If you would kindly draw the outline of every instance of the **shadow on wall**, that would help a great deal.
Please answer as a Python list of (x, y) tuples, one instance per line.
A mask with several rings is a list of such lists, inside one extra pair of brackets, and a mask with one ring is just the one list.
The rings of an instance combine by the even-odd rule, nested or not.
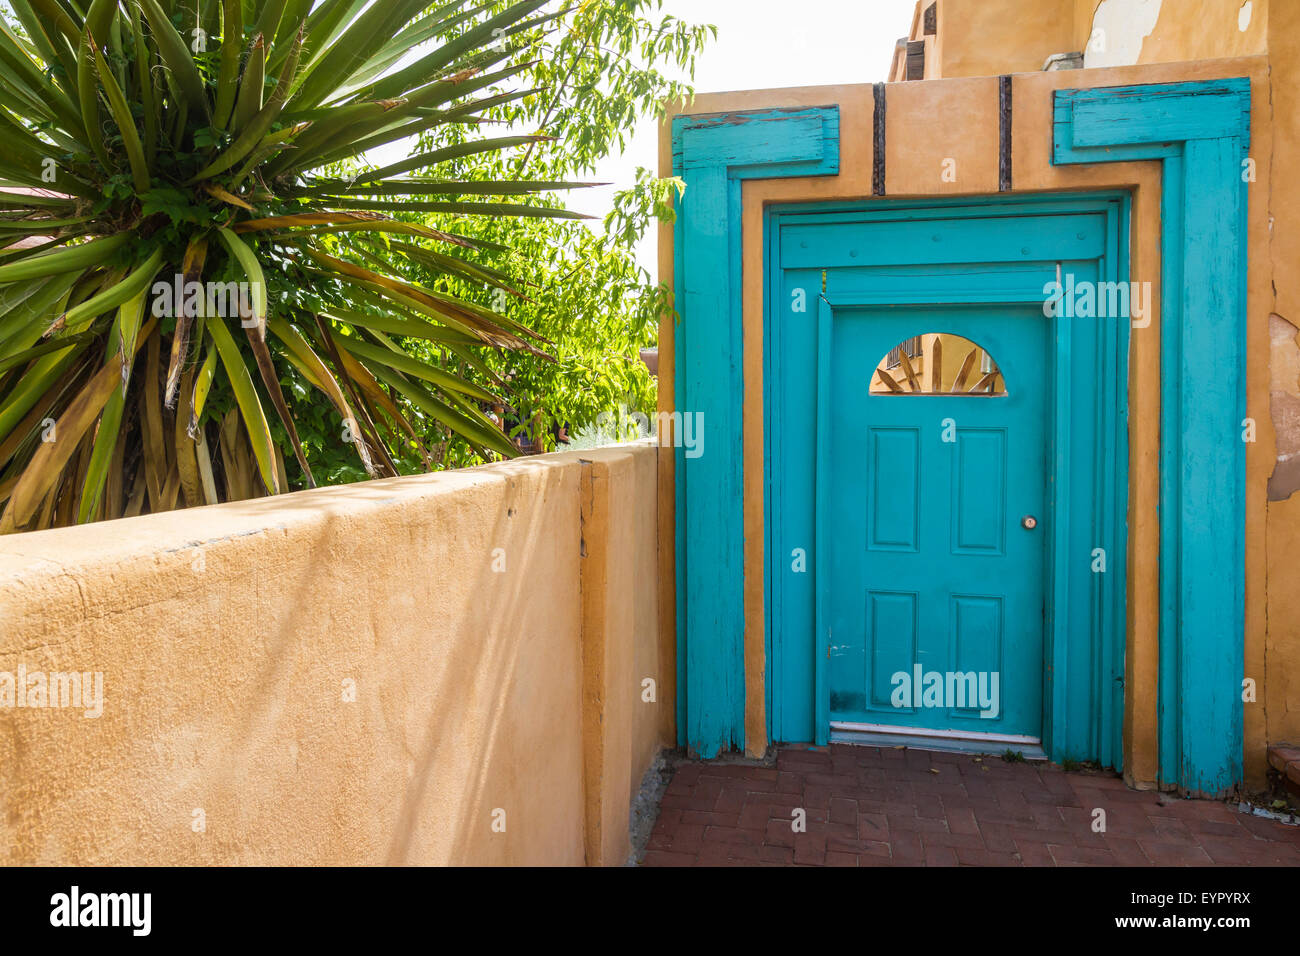
[[(580, 457), (564, 453), (455, 473), (381, 481), (0, 539), (0, 670), (104, 672), (104, 716), (93, 720), (55, 709), (0, 709), (0, 828), (8, 863), (119, 864), (582, 864), (584, 855)], [(622, 462), (608, 492), (623, 508), (652, 507), (656, 448), (638, 445), (606, 454)], [(658, 642), (654, 616), (620, 639)], [(630, 544), (654, 557), (653, 521)], [(661, 715), (627, 708), (634, 724)]]

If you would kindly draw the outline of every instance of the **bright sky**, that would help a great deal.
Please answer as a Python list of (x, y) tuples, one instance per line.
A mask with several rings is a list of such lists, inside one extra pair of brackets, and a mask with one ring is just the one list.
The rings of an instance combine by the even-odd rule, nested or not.
[[(694, 85), (698, 92), (870, 82), (885, 80), (895, 45), (909, 30), (916, 0), (743, 0), (664, 0), (662, 11), (693, 23), (710, 23), (718, 26), (718, 37), (708, 45), (698, 61)], [(593, 180), (612, 183), (609, 187), (573, 191), (567, 198), (570, 207), (602, 218), (609, 208), (614, 190), (634, 184), (636, 167), (657, 168), (658, 123), (651, 118), (638, 125), (623, 156), (611, 157), (599, 166)], [(654, 229), (637, 253), (640, 261), (654, 276), (656, 233)], [(369, 157), (380, 164), (393, 161), (387, 154), (407, 155), (408, 146), (395, 144)]]
[[(708, 45), (698, 61), (694, 85), (697, 92), (885, 81), (897, 40), (910, 30), (915, 0), (735, 0), (664, 0), (663, 11), (694, 23), (712, 23), (718, 27), (718, 37)], [(650, 119), (638, 125), (623, 156), (609, 158), (599, 168), (594, 180), (614, 183), (611, 187), (573, 191), (566, 200), (569, 207), (604, 217), (613, 190), (634, 184), (636, 167), (657, 168), (658, 123)], [(656, 274), (654, 229), (637, 256), (652, 275)]]

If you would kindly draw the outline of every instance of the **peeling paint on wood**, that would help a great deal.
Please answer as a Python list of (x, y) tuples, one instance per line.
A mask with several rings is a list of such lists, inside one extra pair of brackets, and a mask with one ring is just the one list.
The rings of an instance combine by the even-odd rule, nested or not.
[(705, 759), (725, 750), (745, 747), (744, 613), (741, 274), (741, 185), (744, 179), (831, 175), (839, 172), (839, 109), (832, 107), (678, 116), (673, 121), (674, 172), (687, 182), (675, 228), (675, 299), (680, 316), (674, 356), (675, 410), (693, 416), (708, 433), (707, 454), (687, 459), (684, 447), (676, 450), (676, 532), (679, 743)]
[(1239, 171), (1249, 145), (1250, 84), (1242, 79), (1056, 91), (1054, 102), (1054, 164), (1149, 160), (1162, 161), (1161, 476), (1160, 536), (1159, 771), (1161, 782), (1191, 795), (1224, 796), (1242, 782), (1242, 685), (1244, 670), (1245, 446), (1240, 433), (1245, 414), (1246, 188)]

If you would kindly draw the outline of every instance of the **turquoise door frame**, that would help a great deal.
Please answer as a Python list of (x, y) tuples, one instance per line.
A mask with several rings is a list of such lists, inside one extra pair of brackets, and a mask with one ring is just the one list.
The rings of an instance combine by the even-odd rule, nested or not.
[(676, 577), (678, 650), (677, 707), (679, 743), (707, 759), (726, 749), (744, 749), (745, 679), (744, 675), (743, 534), (741, 303), (741, 186), (746, 179), (837, 174), (839, 167), (839, 112), (837, 107), (675, 117), (673, 124), (674, 173), (689, 184), (678, 209), (675, 240), (675, 299), (678, 316), (674, 339), (674, 410), (696, 417), (697, 434), (707, 436), (702, 454), (688, 457), (681, 441), (675, 453)]
[[(1249, 85), (1245, 79), (1056, 92), (1053, 163), (1155, 160), (1163, 162), (1161, 538), (1160, 765), (1162, 782), (1194, 793), (1223, 794), (1241, 779), (1242, 726), (1240, 688), (1244, 667), (1244, 447), (1235, 437), (1244, 414), (1246, 207), (1240, 170), (1249, 141)], [(743, 484), (742, 480), (741, 183), (746, 178), (834, 175), (839, 163), (839, 113), (836, 107), (675, 117), (673, 124), (674, 171), (688, 183), (675, 228), (675, 289), (678, 314), (674, 343), (675, 409), (707, 423), (707, 454), (689, 460), (680, 446), (675, 457), (679, 741), (704, 757), (744, 744)], [(1065, 692), (1058, 680), (1052, 704)]]
[(1223, 796), (1241, 781), (1243, 756), (1245, 445), (1240, 435), (1245, 420), (1247, 225), (1247, 176), (1243, 174), (1250, 137), (1250, 84), (1245, 78), (1201, 82), (1059, 91), (1054, 95), (1054, 164), (1154, 160), (1162, 162), (1161, 436), (1159, 726), (1159, 781), (1194, 795)]
[[(830, 725), (827, 673), (826, 590), (817, 579), (831, 532), (824, 480), (828, 424), (817, 420), (818, 365), (833, 344), (821, 338), (835, 310), (867, 309), (899, 312), (996, 306), (1043, 309), (1047, 284), (1072, 274), (1078, 282), (1115, 281), (1128, 274), (1128, 198), (1121, 193), (1093, 195), (1039, 196), (778, 206), (766, 213), (765, 413), (767, 657), (769, 733), (773, 740), (828, 742)], [(1048, 485), (1051, 491), (1041, 531), (1047, 538), (1042, 747), (1054, 759), (1093, 760), (1121, 768), (1127, 535), (1127, 318), (1103, 322), (1062, 314), (1051, 318)], [(812, 573), (798, 573), (791, 552), (813, 541)], [(817, 314), (795, 315), (791, 302), (817, 300)], [(1106, 554), (1105, 573), (1094, 572), (1094, 551)], [(816, 435), (816, 453), (809, 456), (809, 435)]]

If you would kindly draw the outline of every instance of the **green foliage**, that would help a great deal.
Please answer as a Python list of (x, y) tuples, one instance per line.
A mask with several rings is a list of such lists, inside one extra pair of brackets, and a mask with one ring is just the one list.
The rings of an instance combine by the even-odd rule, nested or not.
[(612, 210), (605, 218), (605, 229), (624, 246), (633, 247), (655, 222), (670, 223), (675, 222), (675, 204), (684, 193), (685, 183), (679, 178), (657, 178), (647, 169), (637, 168), (637, 183), (632, 188), (616, 194)]
[(627, 146), (627, 134), (641, 116), (661, 114), (664, 101), (688, 99), (694, 93), (688, 84), (662, 73), (661, 67), (675, 68), (693, 76), (696, 57), (716, 34), (716, 27), (692, 25), (662, 12), (662, 0), (586, 0), (554, 30), (538, 30), (525, 54), (536, 60), (532, 86), (549, 91), (535, 98), (501, 106), (502, 119), (522, 124), (533, 124), (556, 140), (527, 152), (518, 163), (519, 172), (594, 172), (596, 161)]
[[(515, 455), (519, 439), (551, 448), (561, 427), (577, 431), (617, 408), (652, 411), (655, 388), (637, 353), (653, 341), (667, 297), (634, 262), (633, 246), (655, 222), (669, 217), (677, 184), (640, 173), (636, 186), (618, 196), (602, 230), (580, 224), (556, 196), (623, 144), (633, 122), (690, 91), (659, 68), (690, 71), (711, 31), (662, 15), (659, 0), (386, 1), (368, 5), (350, 0), (15, 0), (0, 34), (0, 533), (101, 519)], [(249, 295), (225, 312), (185, 292), (186, 283), (245, 285)], [(409, 158), (377, 168), (364, 162), (378, 147), (414, 143)], [(182, 292), (173, 309), (156, 309), (160, 292), (175, 280)]]
[[(456, 277), (445, 284), (450, 292), (502, 311), (545, 338), (556, 363), (537, 362), (525, 353), (486, 353), (477, 367), (424, 343), (403, 344), (483, 385), (504, 384), (508, 402), (495, 410), (511, 436), (533, 448), (553, 450), (562, 431), (571, 436), (592, 426), (606, 413), (655, 411), (655, 385), (639, 354), (656, 343), (658, 318), (671, 310), (668, 296), (635, 261), (636, 244), (659, 222), (670, 222), (683, 183), (639, 169), (634, 187), (617, 193), (602, 228), (556, 219), (425, 219), (429, 224), (474, 238), (489, 247), (483, 258), (502, 273), (521, 278), (523, 297)], [(592, 173), (599, 159), (626, 146), (626, 135), (640, 117), (662, 115), (664, 103), (690, 97), (689, 86), (662, 73), (665, 68), (693, 75), (695, 59), (715, 30), (658, 14), (660, 0), (588, 0), (555, 21), (520, 38), (522, 55), (534, 64), (524, 73), (524, 85), (547, 92), (496, 105), (483, 113), (512, 132), (539, 131), (553, 137), (497, 153), (473, 153), (445, 164), (455, 177), (491, 181), (521, 178), (562, 181)], [(440, 128), (421, 135), (417, 153), (454, 148), (465, 141), (462, 128)], [(452, 467), (479, 460), (461, 439), (441, 436), (443, 459)], [(560, 205), (558, 195), (522, 197), (521, 202)], [(414, 275), (432, 281), (416, 262)]]
[[(551, 94), (550, 81), (529, 90), (516, 84), (562, 17), (586, 14), (545, 0), (500, 3), (325, 0), (87, 0), (9, 0), (20, 29), (0, 26), (0, 506), (0, 533), (271, 493), (313, 482), (312, 454), (331, 478), (350, 474), (329, 456), (344, 452), (364, 475), (398, 475), (413, 462), (432, 464), (421, 437), (440, 428), (480, 459), (517, 450), (482, 409), (499, 400), (495, 390), (403, 350), (402, 342), (436, 343), (468, 370), (484, 365), (480, 354), (515, 350), (546, 362), (545, 339), (520, 322), (450, 290), (489, 275), (472, 262), (484, 243), (424, 225), (431, 213), (467, 224), (503, 216), (571, 218), (540, 195), (572, 184), (547, 178), (459, 176), (438, 158), (355, 181), (338, 176), (369, 149), (415, 137), (460, 144), (455, 156), (487, 156), (505, 147), (481, 134), (495, 111)], [(156, 310), (161, 286), (242, 282), (248, 295), (216, 312), (186, 292), (172, 310)], [(494, 272), (490, 284), (512, 290), (512, 278)], [(300, 417), (312, 430), (305, 444), (295, 426)]]

